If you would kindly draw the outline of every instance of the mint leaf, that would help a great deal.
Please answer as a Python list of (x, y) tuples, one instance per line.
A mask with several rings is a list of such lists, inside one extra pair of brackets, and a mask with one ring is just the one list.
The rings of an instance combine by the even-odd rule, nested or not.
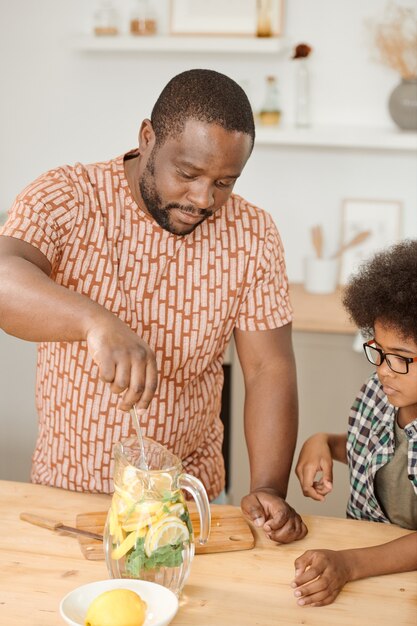
[(144, 538), (138, 538), (135, 547), (130, 551), (128, 553), (126, 557), (126, 570), (129, 575), (133, 578), (138, 578), (141, 570), (143, 569), (144, 563), (147, 557), (144, 551)]
[(189, 514), (187, 509), (185, 509), (183, 514), (181, 516), (180, 514), (180, 519), (186, 524), (191, 537), (193, 537), (193, 529)]
[(180, 490), (174, 491), (176, 492), (165, 490), (163, 491), (162, 500), (165, 504), (166, 503), (174, 504), (182, 502), (182, 496)]
[(169, 544), (158, 549), (152, 553), (150, 557), (146, 558), (144, 565), (145, 570), (158, 569), (161, 567), (177, 567), (181, 565), (183, 561), (182, 553), (183, 547), (183, 543), (175, 545), (171, 545)]
[(126, 557), (126, 571), (128, 575), (134, 578), (140, 578), (140, 574), (142, 570), (148, 570), (158, 569), (162, 567), (167, 567), (171, 568), (180, 566), (183, 561), (183, 543), (173, 545), (169, 544), (159, 548), (152, 553), (148, 558), (144, 550), (144, 538), (138, 540), (136, 547), (129, 552)]

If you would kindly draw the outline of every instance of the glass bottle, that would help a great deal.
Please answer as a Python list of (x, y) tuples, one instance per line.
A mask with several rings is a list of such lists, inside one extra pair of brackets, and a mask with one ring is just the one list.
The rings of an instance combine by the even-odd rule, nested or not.
[(296, 58), (295, 92), (295, 126), (302, 128), (306, 128), (311, 125), (310, 110), (310, 80), (308, 62), (308, 57)]
[(118, 14), (115, 8), (114, 8), (112, 0), (100, 0), (97, 10), (94, 15), (94, 34), (98, 36), (112, 36), (117, 35), (119, 31), (118, 26)]
[(278, 90), (277, 79), (275, 76), (270, 75), (266, 77), (266, 85), (264, 102), (259, 113), (259, 120), (261, 124), (271, 126), (280, 124), (281, 112), (279, 102), (279, 94)]
[(256, 10), (257, 24), (256, 37), (272, 37), (272, 5), (271, 0), (257, 0)]
[(130, 23), (130, 32), (134, 35), (154, 35), (157, 31), (157, 20), (153, 9), (148, 0), (136, 0), (131, 16)]

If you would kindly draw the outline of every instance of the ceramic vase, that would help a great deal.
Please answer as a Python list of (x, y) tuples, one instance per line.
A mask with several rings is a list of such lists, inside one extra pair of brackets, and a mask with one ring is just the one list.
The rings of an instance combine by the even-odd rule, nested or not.
[(391, 117), (398, 127), (404, 130), (417, 130), (417, 78), (408, 80), (404, 79), (395, 87), (390, 96), (388, 106)]

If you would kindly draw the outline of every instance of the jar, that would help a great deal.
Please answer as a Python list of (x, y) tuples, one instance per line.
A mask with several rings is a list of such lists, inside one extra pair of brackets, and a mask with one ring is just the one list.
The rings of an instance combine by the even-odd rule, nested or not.
[(261, 124), (271, 126), (280, 124), (281, 112), (279, 102), (279, 98), (277, 78), (271, 75), (266, 77), (265, 95), (263, 104), (259, 113), (259, 120)]
[(272, 32), (272, 4), (271, 0), (257, 0), (256, 11), (257, 24), (256, 35), (258, 37), (271, 37), (273, 33)]
[(119, 31), (118, 26), (118, 14), (111, 0), (101, 0), (97, 9), (94, 15), (94, 34), (98, 36), (112, 36), (117, 35)]
[(148, 0), (136, 0), (134, 8), (131, 14), (130, 25), (130, 33), (134, 35), (139, 35), (144, 36), (151, 35), (155, 35), (157, 31), (157, 21), (156, 16), (152, 7)]

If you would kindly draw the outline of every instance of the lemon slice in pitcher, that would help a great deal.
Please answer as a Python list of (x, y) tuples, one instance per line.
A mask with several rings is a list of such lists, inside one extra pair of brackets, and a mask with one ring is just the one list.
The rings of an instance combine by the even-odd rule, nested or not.
[(173, 489), (173, 479), (171, 475), (167, 472), (159, 472), (150, 477), (150, 484), (152, 489), (161, 495), (165, 494)]
[(177, 545), (184, 541), (189, 541), (190, 536), (187, 526), (175, 516), (168, 516), (159, 522), (153, 525), (149, 530), (146, 536), (144, 547), (146, 555), (150, 557), (153, 552), (162, 547), (170, 544), (173, 545)]
[(176, 503), (169, 506), (169, 514), (172, 515), (179, 517), (184, 514), (185, 510), (184, 505), (181, 503)]

